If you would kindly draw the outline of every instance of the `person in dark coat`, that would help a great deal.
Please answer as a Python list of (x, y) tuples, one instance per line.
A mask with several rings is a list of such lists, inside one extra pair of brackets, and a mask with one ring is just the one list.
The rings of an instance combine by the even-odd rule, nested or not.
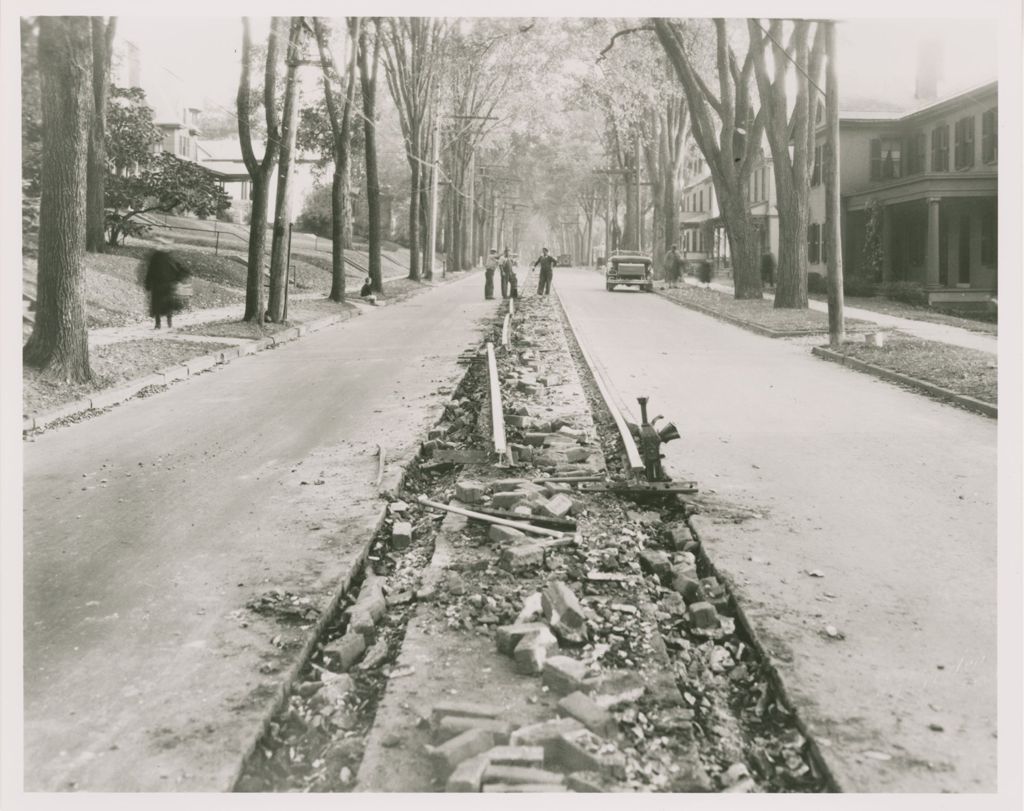
[(533, 268), (540, 264), (540, 274), (537, 295), (546, 295), (550, 293), (551, 285), (553, 274), (553, 268), (557, 262), (556, 258), (550, 255), (546, 247), (542, 249), (542, 254), (533, 264)]
[(160, 330), (162, 317), (166, 315), (168, 328), (172, 327), (172, 315), (185, 307), (186, 301), (179, 294), (179, 286), (187, 281), (190, 275), (189, 271), (173, 258), (169, 252), (161, 250), (154, 250), (149, 259), (144, 284), (145, 288), (150, 294), (150, 315), (155, 318), (155, 328)]

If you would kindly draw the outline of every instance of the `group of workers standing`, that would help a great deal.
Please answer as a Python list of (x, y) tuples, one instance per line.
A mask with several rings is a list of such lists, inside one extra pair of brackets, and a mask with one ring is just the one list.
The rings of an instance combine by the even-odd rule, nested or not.
[[(508, 246), (500, 257), (496, 249), (491, 249), (485, 264), (485, 286), (484, 295), (486, 300), (494, 299), (494, 281), (495, 271), (499, 272), (501, 299), (518, 298), (518, 280), (516, 272), (517, 262), (516, 257), (509, 252)], [(543, 248), (542, 253), (533, 264), (532, 267), (540, 266), (540, 274), (537, 292), (538, 296), (550, 294), (553, 271), (557, 259), (550, 255), (547, 248)]]

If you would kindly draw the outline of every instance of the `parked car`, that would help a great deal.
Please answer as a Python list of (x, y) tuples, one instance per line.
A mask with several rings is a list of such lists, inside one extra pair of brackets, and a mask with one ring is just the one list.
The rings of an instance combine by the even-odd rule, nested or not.
[(606, 272), (606, 290), (611, 291), (618, 285), (637, 287), (648, 292), (653, 291), (653, 261), (651, 255), (637, 252), (619, 252), (609, 257)]
[(572, 266), (572, 259), (571, 255), (567, 254), (562, 254), (557, 256), (556, 266)]

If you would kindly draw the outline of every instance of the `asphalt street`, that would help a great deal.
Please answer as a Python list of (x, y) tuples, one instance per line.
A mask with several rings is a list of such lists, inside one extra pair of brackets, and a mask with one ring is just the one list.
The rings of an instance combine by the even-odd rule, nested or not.
[(436, 405), (462, 375), (457, 356), (478, 339), (482, 321), (495, 312), (495, 303), (483, 301), (481, 276), (474, 275), (201, 375), (82, 423), (47, 432), (24, 446), (24, 635), (25, 786), (27, 790), (152, 791), (220, 791), (229, 786), (297, 649), (290, 643), (309, 634), (248, 612), (246, 602), (275, 588), (305, 597), (322, 607), (367, 542), (383, 503), (374, 487), (379, 442), (397, 464), (437, 417)]
[(640, 421), (635, 396), (650, 395), (650, 412), (676, 422), (683, 438), (666, 446), (667, 466), (676, 477), (699, 481), (713, 533), (704, 543), (713, 559), (734, 581), (747, 612), (771, 652), (805, 721), (817, 738), (845, 791), (987, 792), (996, 790), (996, 422), (813, 357), (806, 343), (764, 338), (648, 294), (632, 291), (606, 292), (600, 274), (558, 269), (553, 284), (612, 387)]

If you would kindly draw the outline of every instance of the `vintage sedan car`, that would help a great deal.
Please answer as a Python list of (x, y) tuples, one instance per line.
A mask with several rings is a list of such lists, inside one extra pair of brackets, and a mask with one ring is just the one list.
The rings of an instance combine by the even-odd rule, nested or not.
[(648, 254), (637, 252), (619, 252), (609, 257), (606, 272), (606, 290), (611, 291), (618, 285), (637, 287), (648, 292), (653, 291), (653, 258)]
[(556, 266), (563, 267), (572, 266), (572, 259), (571, 255), (567, 254), (562, 254), (557, 256)]

